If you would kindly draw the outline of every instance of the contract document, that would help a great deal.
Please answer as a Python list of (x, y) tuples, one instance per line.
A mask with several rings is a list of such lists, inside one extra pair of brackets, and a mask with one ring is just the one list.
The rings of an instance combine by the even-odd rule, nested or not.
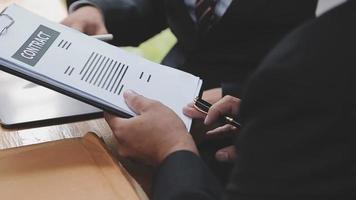
[(124, 117), (129, 117), (137, 115), (128, 108), (123, 98), (123, 91), (130, 89), (149, 98), (159, 101), (175, 111), (189, 130), (192, 120), (182, 114), (182, 108), (198, 96), (202, 85), (202, 80), (198, 77), (188, 73), (152, 62), (127, 52), (119, 48), (98, 40), (63, 25), (51, 22), (28, 11), (16, 5), (11, 5), (0, 14), (0, 69), (62, 93), (102, 109)]

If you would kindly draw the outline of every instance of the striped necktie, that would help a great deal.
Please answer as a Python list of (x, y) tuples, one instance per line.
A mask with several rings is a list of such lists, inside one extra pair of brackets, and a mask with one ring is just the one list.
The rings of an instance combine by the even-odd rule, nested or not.
[(197, 0), (195, 6), (195, 13), (197, 21), (198, 26), (200, 30), (205, 30), (210, 29), (213, 23), (216, 18), (215, 13), (214, 15), (214, 10), (218, 0)]

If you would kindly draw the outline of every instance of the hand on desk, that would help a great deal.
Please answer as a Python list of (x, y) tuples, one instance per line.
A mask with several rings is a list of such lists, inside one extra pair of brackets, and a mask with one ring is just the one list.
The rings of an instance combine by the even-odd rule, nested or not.
[(102, 13), (99, 9), (93, 6), (83, 6), (76, 10), (61, 22), (62, 24), (78, 30), (79, 31), (85, 33), (89, 35), (94, 35), (107, 34), (107, 29), (106, 29)]
[(112, 130), (119, 144), (118, 152), (121, 156), (136, 159), (152, 165), (158, 165), (169, 155), (174, 152), (181, 150), (186, 150), (198, 154), (195, 144), (191, 136), (187, 131), (183, 122), (172, 110), (158, 102), (149, 99), (137, 94), (132, 91), (127, 91), (123, 94), (127, 104), (138, 116), (127, 119), (121, 118), (105, 112), (105, 118)]
[[(211, 106), (207, 115), (201, 112), (194, 108), (194, 103), (191, 103), (183, 109), (184, 114), (194, 119), (204, 119), (204, 124), (208, 126), (218, 122), (220, 117), (224, 115), (235, 115), (238, 113), (240, 105), (240, 99), (230, 96), (226, 96)], [(225, 162), (234, 161), (236, 157), (236, 152), (234, 146), (229, 146), (224, 148), (217, 151), (214, 157), (219, 161)], [(230, 132), (236, 132), (238, 131), (236, 127), (227, 124), (218, 127), (214, 129), (207, 132), (208, 135), (219, 134)]]

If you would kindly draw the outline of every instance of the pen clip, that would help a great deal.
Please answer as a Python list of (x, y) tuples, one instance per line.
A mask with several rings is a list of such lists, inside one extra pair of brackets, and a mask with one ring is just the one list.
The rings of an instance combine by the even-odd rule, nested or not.
[(5, 34), (8, 29), (15, 23), (15, 20), (10, 16), (6, 14), (0, 13), (0, 17), (6, 17), (9, 22), (7, 25), (2, 28), (0, 28), (0, 36)]

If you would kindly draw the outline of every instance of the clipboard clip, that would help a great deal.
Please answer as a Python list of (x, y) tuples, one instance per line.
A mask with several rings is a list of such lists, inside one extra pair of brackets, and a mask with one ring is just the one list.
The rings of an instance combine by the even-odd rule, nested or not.
[(4, 35), (9, 28), (15, 23), (15, 20), (10, 16), (6, 14), (0, 13), (0, 18), (4, 17), (8, 19), (6, 20), (10, 21), (3, 27), (0, 25), (0, 36)]

